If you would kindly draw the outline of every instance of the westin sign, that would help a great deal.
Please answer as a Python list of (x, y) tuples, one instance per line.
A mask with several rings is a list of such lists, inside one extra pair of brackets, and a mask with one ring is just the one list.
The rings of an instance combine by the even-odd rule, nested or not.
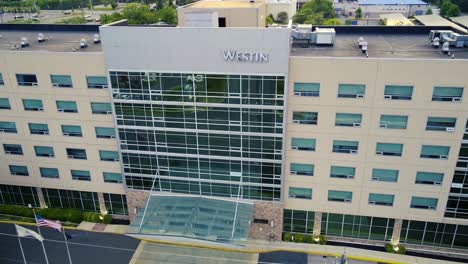
[(229, 50), (225, 50), (227, 51), (224, 51), (224, 60), (227, 61), (241, 62), (262, 63), (267, 63), (269, 59), (269, 55), (268, 53), (258, 52), (242, 52)]

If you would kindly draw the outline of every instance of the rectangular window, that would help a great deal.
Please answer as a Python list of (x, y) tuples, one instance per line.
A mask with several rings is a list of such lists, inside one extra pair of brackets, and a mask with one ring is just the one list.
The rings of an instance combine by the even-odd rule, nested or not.
[(117, 151), (113, 151), (99, 150), (100, 160), (103, 161), (119, 161), (119, 155)]
[(403, 144), (393, 143), (377, 143), (376, 146), (376, 155), (391, 156), (402, 156), (403, 146)]
[(413, 86), (405, 86), (391, 85), (387, 85), (385, 86), (384, 97), (385, 99), (398, 100), (412, 100)]
[(361, 126), (362, 119), (362, 115), (360, 114), (339, 113), (338, 113), (336, 113), (335, 126), (357, 127), (359, 127)]
[(397, 182), (398, 180), (399, 171), (398, 170), (382, 169), (373, 169), (372, 174), (372, 180), (374, 181), (393, 182)]
[(438, 202), (438, 200), (437, 198), (433, 198), (419, 197), (413, 196), (411, 200), (411, 204), (410, 207), (412, 208), (423, 209), (427, 209), (436, 210)]
[(34, 146), (35, 153), (37, 157), (54, 157), (54, 152), (53, 147), (45, 146)]
[(376, 205), (393, 206), (394, 200), (394, 196), (395, 195), (370, 193), (369, 195), (368, 202), (369, 204)]
[(437, 146), (427, 145), (423, 145), (421, 149), (421, 153), (420, 157), (422, 158), (441, 159), (448, 159), (449, 151), (450, 151), (450, 147), (446, 146)]
[(110, 103), (103, 103), (91, 102), (91, 107), (93, 115), (94, 114), (112, 114), (112, 108)]
[(48, 124), (29, 123), (28, 123), (29, 129), (31, 134), (44, 135), (49, 135), (49, 131)]
[(51, 75), (50, 77), (52, 85), (55, 87), (70, 88), (72, 87), (72, 83), (71, 76), (69, 75)]
[(56, 104), (58, 112), (74, 113), (78, 113), (77, 105), (76, 102), (72, 101), (56, 101)]
[(318, 113), (316, 112), (293, 112), (293, 123), (302, 124), (309, 124), (316, 125), (318, 120)]
[(26, 111), (44, 111), (43, 103), (42, 100), (36, 99), (22, 99), (23, 104), (25, 112)]
[(35, 74), (16, 74), (17, 84), (20, 86), (36, 86), (38, 85), (37, 78)]
[(442, 183), (444, 174), (442, 173), (422, 172), (417, 172), (416, 177), (416, 184), (422, 184), (437, 185), (441, 185)]
[(0, 109), (4, 109), (8, 110), (11, 109), (11, 106), (8, 98), (0, 98)]
[(464, 88), (462, 87), (434, 87), (432, 99), (432, 101), (447, 101), (452, 102), (450, 101), (456, 102), (460, 102), (462, 98)]
[(71, 175), (73, 180), (87, 181), (91, 181), (90, 171), (80, 170), (71, 170)]
[(318, 83), (296, 83), (295, 81), (294, 86), (294, 95), (299, 96), (304, 96), (319, 97), (320, 93), (320, 84)]
[(344, 191), (329, 190), (328, 193), (328, 201), (341, 202), (352, 202), (352, 192)]
[(22, 148), (22, 146), (18, 144), (3, 144), (3, 149), (4, 147), (5, 154), (16, 155), (22, 155), (24, 154)]
[(305, 164), (291, 163), (290, 166), (290, 173), (294, 175), (300, 175), (313, 176), (314, 174), (314, 165), (310, 164)]
[(12, 175), (21, 176), (29, 176), (29, 174), (27, 166), (13, 165), (9, 165), (10, 174)]
[(289, 198), (302, 199), (306, 199), (311, 200), (312, 198), (312, 189), (308, 188), (303, 188), (289, 187)]
[(40, 167), (40, 171), (41, 177), (48, 178), (59, 178), (59, 172), (57, 168), (48, 168)]
[(98, 138), (115, 138), (115, 130), (114, 128), (104, 127), (96, 127), (95, 130), (97, 139)]
[(331, 166), (331, 170), (330, 175), (331, 178), (348, 178), (348, 179), (356, 177), (355, 176), (355, 168), (353, 167), (334, 166), (333, 166)]
[(291, 144), (293, 150), (298, 150), (315, 151), (316, 140), (315, 139), (297, 138), (292, 138)]
[(108, 88), (107, 77), (103, 76), (88, 76), (86, 77), (87, 81), (87, 84), (88, 88), (101, 89)]
[(86, 150), (84, 149), (78, 149), (66, 148), (67, 156), (70, 159), (81, 159), (86, 160), (87, 158)]
[(428, 117), (427, 123), (426, 126), (426, 130), (433, 131), (440, 131), (455, 132), (456, 118), (438, 117)]
[(358, 148), (359, 142), (357, 141), (348, 141), (338, 140), (334, 140), (333, 143), (333, 147), (332, 152), (337, 153), (350, 153), (354, 154), (358, 153)]
[(0, 73), (0, 85), (4, 85), (4, 82), (2, 73)]
[(81, 126), (77, 125), (61, 125), (63, 135), (65, 136), (76, 137), (81, 137), (83, 136), (81, 128)]
[(116, 173), (104, 172), (103, 173), (104, 182), (111, 183), (122, 183), (122, 175), (120, 173)]
[(338, 89), (338, 98), (363, 98), (365, 94), (365, 85), (355, 84), (339, 84)]
[(381, 115), (380, 120), (380, 128), (395, 129), (406, 129), (408, 117), (407, 116), (393, 115)]
[(0, 132), (7, 133), (17, 133), (17, 131), (16, 124), (13, 122), (0, 121)]

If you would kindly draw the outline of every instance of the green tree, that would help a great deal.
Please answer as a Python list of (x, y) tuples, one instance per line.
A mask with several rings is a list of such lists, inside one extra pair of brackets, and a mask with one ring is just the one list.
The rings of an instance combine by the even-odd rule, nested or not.
[(323, 22), (323, 25), (341, 25), (343, 24), (342, 21), (336, 18), (330, 18), (332, 19), (328, 19)]
[(355, 16), (356, 19), (361, 19), (362, 17), (362, 10), (360, 7), (356, 9)]
[(449, 8), (447, 12), (447, 17), (455, 17), (460, 15), (460, 9), (458, 5), (454, 4), (452, 4)]
[(449, 9), (452, 4), (449, 0), (445, 0), (440, 7), (440, 15), (443, 16), (447, 16), (447, 13)]
[(136, 3), (131, 3), (127, 5), (126, 5), (122, 12), (123, 17), (127, 19), (129, 24), (149, 24), (156, 23), (157, 19), (154, 12), (151, 12), (151, 11), (147, 5)]
[(432, 15), (433, 13), (432, 9), (430, 8), (429, 7), (426, 11), (426, 15)]
[(271, 14), (267, 16), (265, 22), (265, 23), (267, 26), (273, 24), (274, 22), (273, 15)]
[(334, 18), (335, 16), (334, 10), (331, 1), (327, 0), (311, 0), (305, 3), (292, 19), (296, 23), (322, 24), (325, 19)]
[(118, 7), (118, 2), (115, 0), (111, 0), (113, 1), (110, 1), (111, 8), (114, 10)]
[(156, 16), (159, 21), (160, 22), (164, 22), (168, 24), (177, 24), (177, 13), (175, 8), (170, 6), (166, 6), (156, 12)]
[(286, 24), (288, 21), (288, 16), (287, 12), (282, 11), (277, 14), (277, 22), (284, 24)]

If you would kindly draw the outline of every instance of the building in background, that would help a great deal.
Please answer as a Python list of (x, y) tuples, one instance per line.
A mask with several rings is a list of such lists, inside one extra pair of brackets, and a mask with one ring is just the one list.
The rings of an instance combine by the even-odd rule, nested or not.
[[(468, 187), (465, 134), (468, 117), (468, 104), (466, 98), (468, 53), (465, 35), (446, 32), (451, 28), (412, 27), (411, 31), (401, 27), (375, 29), (371, 27), (313, 28), (300, 32), (293, 28), (191, 28), (129, 27), (122, 22), (100, 27), (103, 47), (93, 44), (77, 52), (54, 54), (54, 42), (39, 44), (13, 51), (5, 44), (1, 55), (4, 86), (2, 91), (3, 103), (2, 144), (7, 144), (0, 182), (7, 188), (30, 187), (59, 188), (49, 182), (59, 181), (62, 189), (112, 194), (125, 198), (135, 235), (182, 236), (220, 242), (234, 242), (249, 239), (281, 239), (282, 233), (323, 234), (334, 240), (381, 244), (390, 241), (454, 252), (466, 249), (468, 235), (468, 201), (463, 194)], [(31, 172), (50, 165), (31, 155), (11, 155), (20, 151), (17, 145), (30, 152), (36, 141), (28, 142), (26, 127), (33, 121), (48, 124), (56, 138), (33, 134), (63, 153), (58, 159), (63, 166), (59, 179), (43, 179), (37, 173), (26, 178), (24, 166)], [(15, 105), (33, 95), (50, 101), (43, 109), (52, 109), (49, 117), (24, 116), (17, 130), (12, 124), (25, 111)], [(46, 67), (34, 56), (44, 54), (53, 62), (54, 56), (62, 56), (75, 64)], [(110, 115), (90, 114), (91, 102), (111, 103), (114, 119)], [(445, 54), (428, 42), (430, 30), (449, 45)], [(101, 77), (101, 89), (89, 89), (86, 76), (109, 77), (109, 90)], [(117, 151), (120, 162), (100, 161), (99, 150)], [(77, 130), (66, 126), (69, 136), (57, 131), (61, 125), (82, 125), (85, 141), (75, 135)], [(96, 139), (92, 129), (101, 127), (116, 128), (115, 140), (107, 133)], [(103, 172), (115, 173), (122, 171), (121, 183), (107, 183)], [(75, 161), (81, 152), (62, 152), (68, 148), (78, 149), (77, 144), (88, 151), (89, 159)], [(91, 181), (79, 181), (86, 173), (75, 173), (77, 163), (81, 169), (89, 167)], [(1, 32), (7, 38), (19, 39), (23, 32)], [(67, 104), (53, 102), (77, 100), (78, 114)], [(73, 89), (65, 80), (64, 75), (72, 75)], [(32, 126), (33, 131), (43, 131), (45, 126)], [(80, 39), (77, 32), (69, 33), (73, 39)], [(32, 66), (16, 63), (28, 59)], [(36, 80), (24, 74), (37, 74)]]
[(276, 20), (280, 12), (287, 12), (289, 20), (297, 13), (295, 8), (296, 4), (296, 0), (258, 0), (254, 1), (242, 0), (203, 0), (177, 8), (178, 16), (179, 26), (186, 27), (252, 27), (257, 28), (266, 26), (265, 22), (267, 17), (271, 14)]
[(429, 5), (427, 3), (420, 0), (406, 0), (402, 1), (396, 0), (370, 0), (348, 1), (341, 1), (335, 0), (333, 4), (336, 13), (345, 16), (354, 17), (357, 9), (360, 8), (362, 9), (362, 18), (379, 18), (379, 15), (386, 14), (399, 13), (406, 17), (411, 17), (417, 15), (425, 15), (427, 9)]

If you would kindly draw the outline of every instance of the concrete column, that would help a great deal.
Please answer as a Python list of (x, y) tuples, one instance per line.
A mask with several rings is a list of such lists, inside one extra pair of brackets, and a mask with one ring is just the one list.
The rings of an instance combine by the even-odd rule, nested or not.
[(36, 187), (36, 190), (38, 197), (40, 208), (45, 208), (46, 206), (46, 205), (43, 193), (41, 188), (40, 187)]
[(399, 244), (401, 231), (403, 220), (401, 219), (395, 219), (394, 228), (393, 226), (393, 231), (392, 235), (391, 244), (395, 245)]
[(320, 235), (321, 231), (321, 226), (322, 212), (315, 212), (314, 222), (313, 235), (316, 236)]
[(102, 214), (104, 213), (107, 212), (106, 205), (105, 205), (103, 193), (99, 192), (98, 193), (98, 198), (101, 215)]

